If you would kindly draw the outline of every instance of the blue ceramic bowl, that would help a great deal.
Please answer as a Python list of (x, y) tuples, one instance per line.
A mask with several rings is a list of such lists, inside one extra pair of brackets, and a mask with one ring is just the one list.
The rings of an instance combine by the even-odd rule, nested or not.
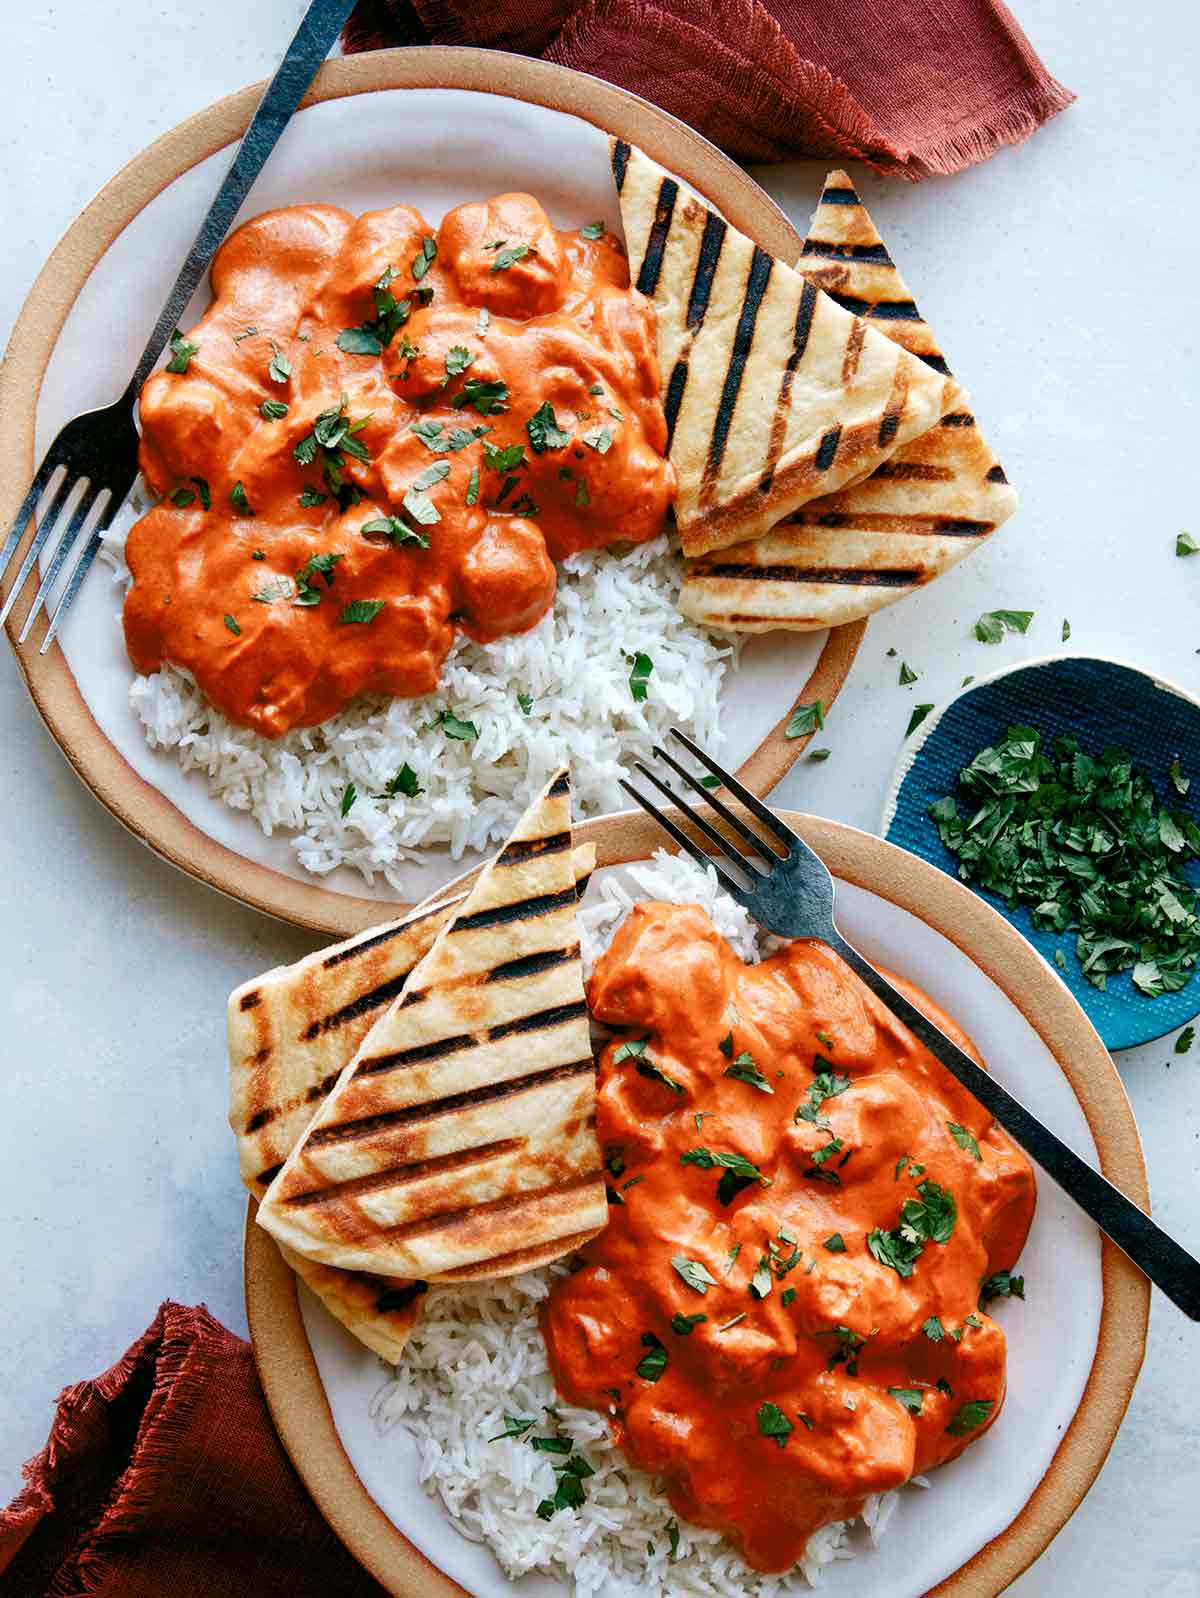
[[(955, 791), (958, 773), (983, 748), (997, 741), (1011, 725), (1029, 725), (1041, 731), (1044, 742), (1071, 733), (1089, 754), (1114, 746), (1129, 749), (1135, 764), (1147, 770), (1160, 801), (1200, 819), (1200, 706), (1177, 688), (1128, 665), (1096, 657), (1063, 657), (1016, 666), (970, 686), (927, 722), (906, 747), (893, 777), (881, 828), (885, 838), (956, 876), (958, 862), (942, 843), (927, 808), (936, 800)], [(1109, 977), (1103, 992), (1086, 979), (1074, 954), (1074, 935), (1038, 931), (1023, 907), (1013, 911), (992, 894), (983, 894), (1053, 965), (1055, 949), (1066, 950), (1066, 970), (1054, 967), (1086, 1012), (1108, 1048), (1121, 1049), (1151, 1041), (1191, 1021), (1200, 1010), (1200, 967), (1182, 990), (1151, 999), (1134, 989), (1129, 972)], [(1193, 783), (1187, 798), (1180, 798), (1170, 781), (1167, 768), (1176, 755)], [(1188, 874), (1200, 881), (1195, 861)]]

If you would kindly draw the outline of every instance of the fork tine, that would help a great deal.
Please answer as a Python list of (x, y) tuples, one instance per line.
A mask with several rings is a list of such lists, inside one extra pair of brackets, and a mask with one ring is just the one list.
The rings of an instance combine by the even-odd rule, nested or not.
[(711, 773), (719, 778), (723, 786), (746, 808), (762, 822), (790, 850), (797, 846), (805, 847), (799, 836), (788, 827), (753, 793), (717, 763), (701, 748), (682, 732), (673, 727), (669, 734), (685, 746)]
[(672, 838), (702, 868), (712, 867), (723, 890), (741, 902), (745, 901), (745, 892), (728, 874), (721, 865), (716, 862), (692, 839), (627, 780), (621, 777), (620, 784), (630, 795)]
[(128, 495), (112, 494), (83, 545), (71, 570), (64, 590), (50, 618), (46, 634), (39, 648), (39, 654), (45, 654), (54, 640), (103, 542), (103, 535)]
[(783, 858), (701, 782), (660, 745), (656, 745), (653, 752), (675, 771), (750, 847), (754, 849), (769, 867), (779, 864)]
[[(62, 488), (69, 483), (69, 472), (64, 466), (62, 475), (49, 497), (34, 538), (0, 611), (0, 627), (4, 623), (43, 547), (60, 520), (60, 506), (69, 498), (74, 484), (68, 485), (66, 497), (60, 499)], [(58, 464), (50, 466), (49, 461), (44, 461), (26, 496), (0, 553), (0, 579), (5, 575), (32, 515), (58, 469)]]
[[(0, 551), (0, 580), (2, 580), (24, 533), (30, 517), (61, 465), (49, 452), (42, 462), (16, 516)], [(58, 492), (67, 476), (66, 467), (46, 508), (47, 516), (58, 497)]]
[(48, 567), (26, 616), (18, 640), (19, 644), (24, 643), (30, 632), (46, 598), (54, 585), (79, 536), (81, 530), (101, 497), (107, 490), (103, 488), (93, 492), (90, 484), (80, 500), (72, 516), (69, 527), (58, 541)]
[(679, 797), (641, 761), (634, 761), (634, 768), (656, 787), (678, 811), (682, 814), (720, 850), (725, 857), (745, 871), (753, 878), (762, 877), (752, 862), (746, 859), (734, 845), (709, 823), (707, 819)]

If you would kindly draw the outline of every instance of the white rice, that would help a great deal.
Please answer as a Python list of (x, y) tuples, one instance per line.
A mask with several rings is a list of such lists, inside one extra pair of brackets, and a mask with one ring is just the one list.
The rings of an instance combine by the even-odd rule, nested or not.
[[(422, 698), (361, 700), (316, 728), (296, 729), (275, 742), (236, 726), (206, 703), (190, 674), (170, 665), (133, 680), (129, 698), (151, 747), (174, 750), (182, 768), (203, 775), (211, 795), (235, 811), (248, 811), (267, 835), (290, 829), (298, 863), (318, 876), (348, 864), (371, 882), (380, 874), (397, 893), (405, 892), (403, 867), (424, 845), (448, 845), (453, 858), (503, 839), (553, 769), (570, 756), (577, 817), (622, 808), (627, 802), (617, 780), (630, 761), (645, 757), (673, 724), (716, 752), (720, 747), (719, 696), (726, 669), (736, 655), (736, 641), (716, 640), (681, 616), (676, 606), (681, 564), (666, 535), (643, 546), (581, 553), (561, 562), (555, 604), (534, 630), (484, 646), (461, 636), (444, 665), (439, 692)], [(115, 520), (103, 547), (120, 583), (129, 585), (123, 552), (127, 529), (146, 506), (144, 499)], [(446, 708), (478, 729), (477, 739), (459, 743), (426, 726)], [(631, 655), (641, 650), (654, 662), (646, 699), (635, 703), (630, 690)], [(378, 798), (406, 762), (422, 788), (417, 798)], [(352, 782), (358, 798), (343, 818), (343, 796)], [(520, 710), (519, 693), (533, 698), (529, 715)]]
[[(651, 1476), (631, 1466), (611, 1440), (606, 1416), (558, 1401), (537, 1321), (537, 1306), (566, 1267), (561, 1264), (511, 1280), (428, 1291), (402, 1363), (372, 1401), (372, 1413), (383, 1430), (402, 1423), (419, 1445), (421, 1483), (444, 1507), (462, 1536), (488, 1546), (511, 1579), (536, 1570), (561, 1579), (575, 1598), (617, 1598), (636, 1593), (652, 1598), (773, 1598), (817, 1583), (823, 1568), (880, 1539), (900, 1500), (896, 1492), (869, 1497), (859, 1527), (845, 1521), (826, 1526), (811, 1537), (800, 1566), (781, 1577), (752, 1570), (719, 1534), (678, 1522), (678, 1553), (672, 1559), (666, 1529), (674, 1514)], [(756, 930), (740, 906), (719, 891), (714, 872), (660, 850), (652, 863), (605, 875), (589, 893), (580, 916), (585, 960), (589, 968), (605, 949), (635, 897), (700, 903), (743, 959), (759, 958)], [(585, 1481), (586, 1501), (581, 1509), (560, 1511), (548, 1523), (536, 1517), (536, 1505), (555, 1491), (551, 1460), (522, 1440), (501, 1437), (505, 1414), (540, 1418), (539, 1433), (568, 1435), (595, 1473)]]

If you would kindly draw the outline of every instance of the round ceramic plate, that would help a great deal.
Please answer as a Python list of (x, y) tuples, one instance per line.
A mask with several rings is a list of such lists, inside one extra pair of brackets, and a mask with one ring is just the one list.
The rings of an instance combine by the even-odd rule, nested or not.
[[(570, 227), (596, 215), (618, 222), (606, 138), (616, 132), (680, 174), (735, 224), (776, 255), (796, 259), (802, 242), (780, 211), (740, 169), (683, 124), (622, 90), (565, 69), (494, 52), (424, 48), (384, 52), (326, 64), (259, 179), (241, 214), (301, 201), (330, 201), (355, 212), (405, 200), (434, 221), (463, 199), (519, 188), (538, 194), (556, 223)], [(261, 90), (252, 86), (210, 107), (161, 138), (121, 172), (75, 222), (43, 269), (19, 318), (0, 377), (0, 446), (10, 467), (0, 485), (0, 528), (9, 525), (39, 457), (68, 416), (109, 400), (137, 359), (153, 308), (161, 303)], [(344, 935), (380, 918), (378, 900), (349, 867), (320, 880), (304, 873), (285, 834), (268, 839), (253, 820), (210, 797), (202, 775), (182, 773), (173, 752), (150, 750), (127, 700), (132, 671), (122, 645), (119, 592), (100, 565), (85, 586), (55, 646), (38, 655), (44, 622), (17, 653), (35, 703), (68, 758), (104, 805), (157, 853), (234, 897), (297, 923)], [(724, 756), (759, 793), (769, 791), (801, 751), (782, 731), (793, 703), (836, 698), (865, 629), (863, 621), (822, 634), (777, 634), (749, 640), (723, 694)], [(432, 847), (412, 869), (405, 897), (420, 900), (468, 863)], [(182, 320), (189, 326), (209, 301), (205, 284)]]
[[(958, 861), (945, 847), (927, 810), (933, 802), (954, 791), (959, 771), (1013, 725), (1036, 727), (1046, 743), (1065, 734), (1075, 735), (1085, 751), (1095, 755), (1112, 746), (1129, 750), (1136, 764), (1148, 771), (1161, 805), (1190, 814), (1200, 825), (1200, 702), (1179, 687), (1119, 661), (1087, 656), (1062, 656), (1006, 668), (973, 684), (927, 721), (906, 745), (889, 784), (880, 831), (886, 838), (955, 876)], [(994, 894), (986, 897), (1052, 963), (1058, 950), (1066, 963), (1057, 971), (1111, 1050), (1144, 1044), (1187, 1023), (1200, 1011), (1200, 976), (1195, 973), (1181, 990), (1151, 998), (1137, 991), (1128, 972), (1109, 977), (1103, 991), (1086, 978), (1074, 951), (1074, 936), (1037, 930), (1024, 906), (1012, 911)], [(1176, 757), (1191, 791), (1180, 796), (1167, 772)]]
[[(994, 1598), (1039, 1554), (1078, 1505), (1099, 1470), (1124, 1414), (1144, 1352), (1150, 1293), (1146, 1280), (1048, 1180), (1039, 1177), (1037, 1215), (1019, 1264), (1028, 1284), (1026, 1303), (1005, 1303), (998, 1312), (1009, 1340), (1009, 1387), (1004, 1415), (977, 1446), (934, 1476), (931, 1491), (905, 1493), (878, 1549), (863, 1545), (856, 1559), (826, 1567), (820, 1589), (832, 1598), (864, 1592), (907, 1598), (930, 1592), (955, 1598)], [(915, 981), (969, 1030), (998, 1079), (1143, 1207), (1149, 1205), (1137, 1128), (1116, 1072), (1096, 1033), (1067, 991), (1007, 922), (963, 887), (900, 849), (836, 823), (780, 812), (817, 849), (839, 881), (839, 925), (867, 955)], [(333, 1528), (390, 1593), (435, 1598), (466, 1591), (478, 1598), (565, 1598), (567, 1587), (544, 1576), (509, 1582), (488, 1550), (459, 1536), (446, 1512), (419, 1487), (417, 1449), (402, 1427), (381, 1435), (368, 1412), (387, 1370), (302, 1290), (250, 1213), (245, 1253), (247, 1309), (260, 1375), (276, 1425), (292, 1459)], [(662, 837), (645, 818), (625, 813), (579, 826), (578, 841), (595, 841), (610, 862), (645, 860)]]

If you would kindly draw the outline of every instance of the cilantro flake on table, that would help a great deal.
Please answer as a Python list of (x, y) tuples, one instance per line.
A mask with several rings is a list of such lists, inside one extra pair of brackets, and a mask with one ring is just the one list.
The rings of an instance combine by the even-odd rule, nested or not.
[(789, 740), (810, 735), (817, 730), (823, 730), (825, 726), (824, 704), (820, 699), (811, 703), (796, 705), (785, 729), (785, 735)]
[[(1180, 558), (1192, 555), (1200, 551), (1200, 547), (1189, 532), (1183, 531), (1176, 536), (1175, 555)], [(174, 369), (172, 366), (167, 369)]]
[(958, 858), (958, 875), (966, 881), (1003, 899), (1011, 910), (1024, 904), (1039, 931), (1075, 932), (1075, 949), (1085, 977), (1101, 990), (1110, 975), (1130, 970), (1135, 988), (1148, 997), (1181, 990), (1190, 979), (1200, 951), (1200, 913), (1196, 886), (1186, 871), (1200, 856), (1200, 827), (1190, 814), (1160, 805), (1148, 775), (1120, 748), (1089, 755), (1072, 736), (1055, 739), (1048, 752), (1037, 729), (1017, 726), (979, 753), (959, 774), (957, 793), (936, 801), (928, 810), (945, 847)]
[(975, 623), (974, 632), (978, 641), (991, 645), (999, 644), (1005, 632), (1026, 634), (1035, 612), (1001, 609), (982, 614)]

